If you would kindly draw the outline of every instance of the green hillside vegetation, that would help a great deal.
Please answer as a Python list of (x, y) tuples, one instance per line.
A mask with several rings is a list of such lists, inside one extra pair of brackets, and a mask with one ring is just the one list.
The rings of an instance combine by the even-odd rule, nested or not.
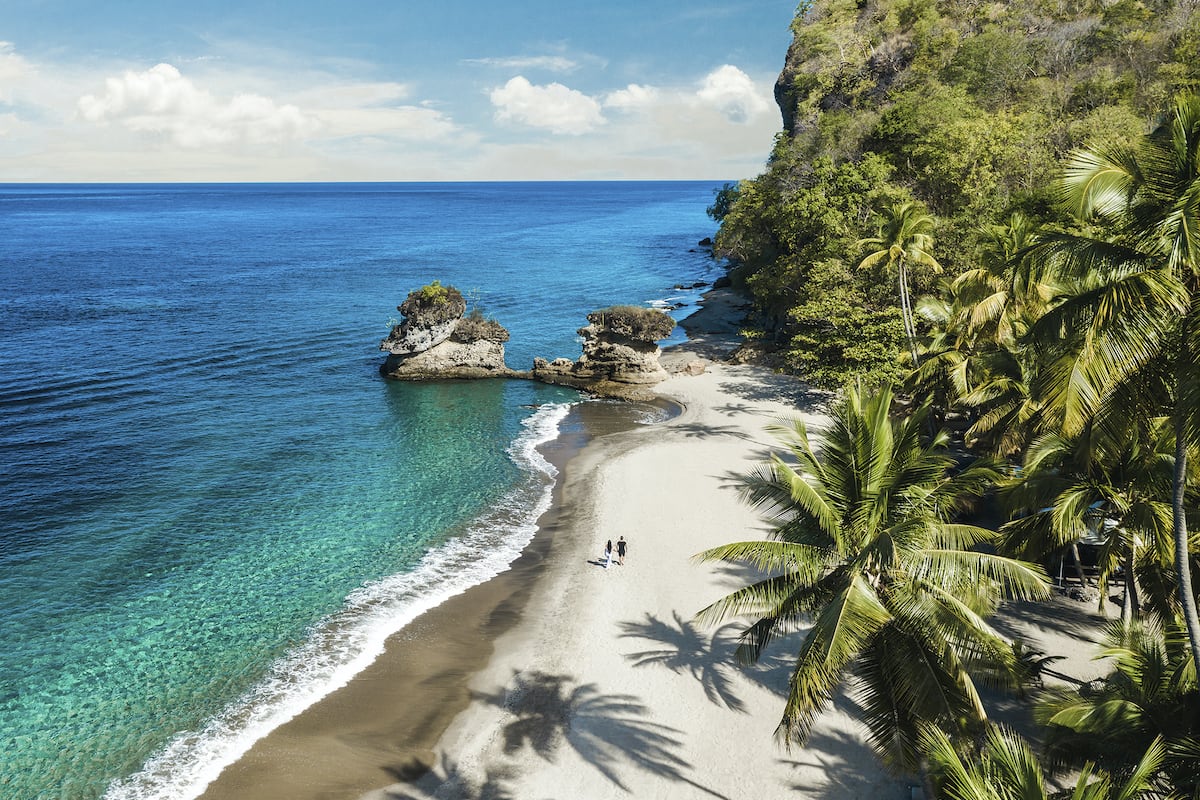
[[(804, 425), (781, 431), (785, 451), (742, 479), (743, 496), (771, 521), (770, 536), (700, 553), (701, 559), (750, 563), (767, 574), (706, 609), (707, 617), (748, 619), (737, 657), (756, 662), (776, 636), (794, 634), (787, 657), (795, 662), (778, 735), (801, 743), (844, 685), (853, 688), (870, 742), (885, 763), (920, 780), (928, 798), (1200, 798), (1200, 618), (1192, 576), (1200, 566), (1200, 494), (1200, 2), (954, 2), (882, 1), (805, 3), (777, 90), (785, 126), (762, 176), (721, 190), (709, 213), (722, 221), (715, 252), (731, 259), (731, 277), (755, 300), (763, 338), (776, 342), (784, 368), (842, 393), (815, 448)], [(1073, 586), (1121, 609), (1101, 641), (1112, 673), (1080, 686), (1043, 686), (1038, 673), (1055, 657), (1003, 636), (986, 621), (1003, 599), (1045, 595), (1045, 563), (1073, 565)], [(976, 682), (1032, 697), (1035, 742), (995, 725)], [(963, 512), (979, 500), (1004, 521), (997, 532), (974, 526)], [(1078, 556), (1084, 536), (1094, 544), (1095, 572), (1087, 575)], [(1047, 776), (1076, 781), (1074, 789), (1055, 794)]]
[(776, 90), (785, 123), (764, 174), (727, 191), (712, 208), (722, 222), (715, 251), (738, 264), (731, 276), (750, 290), (761, 313), (761, 325), (782, 348), (786, 367), (824, 386), (838, 386), (856, 374), (882, 383), (902, 375), (897, 359), (906, 348), (895, 279), (884, 262), (858, 269), (867, 252), (860, 241), (877, 235), (882, 209), (913, 200), (932, 215), (933, 254), (942, 271), (915, 264), (908, 277), (914, 298), (931, 293), (988, 258), (993, 226), (1006, 224), (1017, 211), (1034, 227), (1070, 225), (1054, 196), (1055, 181), (1072, 149), (1127, 143), (1148, 131), (1154, 118), (1179, 91), (1200, 84), (1200, 18), (1191, 2), (1092, 1), (938, 2), (931, 0), (878, 0), (874, 2), (815, 2), (803, 4), (793, 24), (794, 39)]

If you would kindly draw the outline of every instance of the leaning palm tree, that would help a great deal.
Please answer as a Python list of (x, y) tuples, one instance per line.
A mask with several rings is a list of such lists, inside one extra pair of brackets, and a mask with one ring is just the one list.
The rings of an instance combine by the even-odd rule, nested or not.
[(1151, 369), (1166, 374), (1169, 396), (1164, 399), (1175, 431), (1175, 455), (1172, 494), (1173, 534), (1179, 594), (1194, 660), (1200, 661), (1200, 621), (1190, 576), (1185, 500), (1189, 444), (1200, 438), (1200, 253), (1200, 95), (1179, 98), (1157, 128), (1135, 145), (1103, 151), (1079, 150), (1070, 159), (1063, 180), (1063, 199), (1080, 219), (1099, 227), (1098, 236), (1064, 235), (1044, 236), (1039, 246), (1062, 264), (1065, 276), (1080, 279), (1079, 291), (1040, 319), (1033, 332), (1045, 345), (1065, 339), (1051, 374), (1058, 378), (1047, 385), (1049, 400), (1063, 407), (1068, 436), (1075, 433), (1091, 418), (1106, 410), (1128, 415), (1130, 408), (1113, 408), (1112, 399), (1128, 381)]
[(915, 323), (909, 287), (909, 269), (913, 266), (926, 266), (940, 273), (941, 267), (931, 253), (933, 241), (932, 234), (934, 219), (919, 204), (912, 202), (901, 202), (882, 210), (883, 219), (876, 236), (860, 240), (857, 246), (861, 248), (877, 248), (860, 261), (859, 269), (865, 269), (883, 263), (889, 269), (895, 269), (898, 277), (899, 299), (906, 333), (914, 366), (919, 364)]
[(1007, 728), (989, 727), (980, 750), (967, 755), (957, 749), (945, 733), (931, 726), (922, 729), (922, 746), (929, 758), (934, 776), (934, 792), (931, 800), (1047, 800), (1051, 797), (1067, 800), (1154, 800), (1171, 796), (1156, 785), (1156, 774), (1165, 756), (1165, 748), (1161, 740), (1154, 741), (1138, 758), (1135, 769), (1117, 783), (1105, 770), (1099, 770), (1091, 763), (1084, 766), (1070, 792), (1052, 793), (1048, 791), (1043, 767), (1032, 749), (1018, 734)]
[(778, 733), (785, 741), (806, 739), (818, 714), (829, 705), (845, 677), (853, 673), (872, 745), (887, 764), (908, 771), (918, 767), (917, 734), (922, 720), (966, 729), (987, 719), (971, 670), (986, 665), (994, 672), (1016, 671), (1012, 646), (984, 620), (1004, 597), (1043, 597), (1048, 583), (1040, 568), (970, 548), (994, 535), (981, 528), (949, 521), (969, 497), (981, 494), (996, 476), (991, 467), (973, 466), (953, 474), (954, 460), (944, 452), (945, 433), (923, 442), (928, 406), (895, 420), (888, 416), (893, 396), (888, 388), (867, 399), (851, 387), (837, 408), (817, 454), (803, 423), (776, 429), (789, 448), (787, 458), (778, 455), (743, 481), (744, 498), (765, 512), (773, 527), (772, 540), (739, 542), (701, 552), (698, 559), (750, 563), (771, 575), (717, 601), (699, 613), (704, 621), (750, 616), (737, 656), (743, 663), (755, 662), (778, 636), (803, 630)]

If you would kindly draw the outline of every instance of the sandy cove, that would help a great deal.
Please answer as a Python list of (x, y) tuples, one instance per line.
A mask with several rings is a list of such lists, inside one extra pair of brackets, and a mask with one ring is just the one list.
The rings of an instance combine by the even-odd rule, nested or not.
[[(560, 536), (569, 553), (540, 580), (520, 625), (500, 638), (490, 664), (471, 682), (475, 700), (452, 724), (438, 748), (444, 761), (416, 787), (398, 784), (370, 794), (369, 798), (512, 796), (516, 798), (732, 798), (777, 796), (792, 788), (839, 797), (908, 798), (908, 785), (885, 774), (860, 740), (856, 724), (841, 710), (825, 717), (809, 748), (785, 752), (772, 741), (787, 676), (785, 661), (744, 673), (729, 662), (736, 625), (707, 630), (692, 624), (698, 609), (739, 585), (742, 575), (690, 560), (699, 550), (741, 538), (757, 538), (763, 529), (754, 511), (740, 502), (728, 476), (753, 468), (774, 444), (763, 428), (777, 419), (799, 416), (818, 426), (823, 420), (795, 382), (754, 368), (711, 364), (702, 376), (675, 376), (659, 389), (685, 406), (683, 414), (667, 423), (611, 436), (590, 444), (574, 462), (563, 495), (572, 519)], [(623, 535), (631, 544), (625, 566), (597, 566), (605, 541)]]
[[(744, 583), (747, 573), (692, 561), (693, 554), (712, 546), (763, 535), (764, 528), (754, 511), (740, 501), (729, 477), (752, 469), (777, 445), (764, 428), (775, 420), (800, 418), (819, 430), (827, 397), (806, 393), (797, 381), (757, 368), (709, 362), (701, 376), (677, 375), (658, 387), (685, 410), (671, 421), (595, 437), (565, 464), (554, 509), (542, 522), (543, 532), (512, 572), (434, 610), (393, 639), (387, 655), (354, 682), (272, 734), (219, 778), (205, 798), (354, 798), (365, 800), (476, 798), (535, 800), (586, 798), (712, 798), (777, 797), (908, 799), (911, 784), (885, 772), (865, 744), (848, 699), (821, 717), (809, 745), (786, 750), (773, 739), (788, 675), (785, 646), (759, 668), (741, 671), (730, 662), (736, 623), (705, 630), (691, 621), (701, 607)], [(1010, 608), (1001, 624), (1006, 633), (1027, 637), (1047, 652), (1070, 655), (1055, 670), (1084, 679), (1101, 673), (1086, 639), (1094, 634), (1094, 614), (1081, 603), (1058, 599), (1051, 606)], [(731, 316), (718, 314), (715, 323), (663, 359), (680, 363), (715, 354), (728, 344)], [(604, 569), (599, 563), (605, 541), (621, 536), (630, 541), (627, 563)], [(420, 779), (410, 770), (417, 758), (434, 767)]]
[[(520, 625), (500, 638), (488, 666), (471, 681), (473, 702), (451, 725), (438, 745), (439, 766), (415, 784), (398, 783), (363, 796), (363, 800), (426, 800), (430, 798), (516, 798), (526, 800), (585, 798), (710, 798), (783, 797), (909, 800), (913, 784), (886, 772), (872, 754), (845, 698), (821, 717), (807, 746), (785, 749), (773, 739), (790, 673), (786, 644), (760, 668), (742, 671), (731, 663), (731, 653), (741, 626), (735, 623), (707, 629), (693, 623), (694, 614), (711, 601), (744, 584), (748, 573), (692, 560), (699, 550), (740, 539), (759, 538), (766, 530), (755, 512), (740, 501), (729, 477), (755, 468), (776, 445), (765, 426), (782, 419), (802, 419), (816, 430), (826, 423), (825, 397), (805, 393), (796, 381), (759, 368), (710, 363), (702, 376), (676, 376), (658, 388), (686, 409), (671, 422), (610, 437), (587, 446), (564, 488), (571, 519), (560, 535), (565, 557), (540, 580)], [(1011, 605), (996, 623), (1001, 630), (1065, 658), (1053, 666), (1062, 675), (1089, 680), (1105, 672), (1092, 658), (1098, 617), (1088, 605), (1058, 597), (1048, 603)], [(625, 566), (599, 567), (605, 540), (629, 539), (630, 551)], [(994, 698), (997, 718), (1018, 723), (1023, 716), (1013, 700)]]

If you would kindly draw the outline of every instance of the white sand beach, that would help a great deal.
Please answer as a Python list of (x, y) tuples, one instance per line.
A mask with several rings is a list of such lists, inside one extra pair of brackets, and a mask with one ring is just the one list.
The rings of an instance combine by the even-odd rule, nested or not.
[[(776, 796), (795, 788), (828, 797), (908, 798), (908, 785), (885, 774), (859, 739), (855, 723), (841, 710), (826, 717), (810, 747), (786, 752), (773, 739), (787, 677), (786, 661), (775, 660), (743, 673), (729, 660), (737, 625), (705, 629), (691, 619), (701, 607), (737, 586), (744, 576), (690, 560), (699, 550), (741, 538), (759, 538), (762, 528), (753, 510), (740, 502), (728, 476), (751, 469), (774, 444), (764, 428), (775, 419), (798, 416), (817, 426), (823, 421), (814, 403), (825, 398), (798, 394), (799, 384), (756, 368), (709, 364), (704, 375), (674, 377), (658, 389), (686, 406), (683, 414), (667, 423), (606, 438), (587, 447), (568, 477), (569, 521), (558, 535), (570, 553), (540, 583), (520, 625), (497, 642), (496, 655), (472, 683), (475, 700), (451, 725), (440, 745), (441, 766), (419, 783), (428, 794), (396, 784), (368, 797), (474, 797), (503, 786), (510, 796), (523, 798), (715, 797)], [(622, 536), (631, 543), (625, 566), (599, 567), (604, 541)]]
[[(561, 552), (536, 589), (521, 623), (497, 642), (495, 657), (472, 681), (473, 702), (452, 724), (437, 747), (439, 766), (416, 784), (396, 784), (367, 795), (364, 800), (415, 798), (715, 798), (780, 797), (901, 799), (913, 796), (910, 781), (886, 773), (867, 746), (846, 698), (822, 717), (808, 745), (787, 749), (773, 738), (789, 673), (786, 642), (760, 667), (744, 671), (731, 662), (738, 624), (698, 627), (692, 616), (709, 602), (746, 582), (748, 574), (691, 560), (696, 552), (719, 544), (761, 536), (764, 529), (754, 510), (740, 501), (729, 476), (750, 470), (778, 445), (764, 428), (776, 420), (799, 418), (819, 430), (828, 396), (804, 392), (802, 384), (760, 368), (708, 362), (701, 376), (677, 375), (657, 388), (686, 407), (682, 416), (653, 428), (630, 431), (592, 443), (575, 462), (564, 489), (567, 519), (556, 535)], [(1091, 657), (1097, 618), (1091, 606), (1058, 597), (1048, 604), (1011, 607), (998, 624), (1007, 635), (1022, 636), (1046, 651), (1068, 656), (1054, 667), (1065, 676), (1091, 678), (1104, 671)], [(620, 536), (631, 542), (625, 566), (599, 567), (604, 541)], [(697, 351), (713, 354), (714, 342), (694, 333)], [(687, 347), (673, 359), (688, 360)]]
[[(497, 608), (466, 596), (461, 614), (452, 603), (411, 627), (430, 627), (430, 636), (399, 634), (396, 647), (360, 678), (278, 731), (223, 775), (204, 797), (360, 798), (364, 800), (682, 798), (794, 797), (899, 800), (912, 797), (910, 779), (887, 774), (868, 748), (849, 699), (841, 699), (820, 720), (808, 744), (787, 749), (773, 737), (789, 672), (787, 641), (777, 643), (772, 657), (754, 669), (742, 670), (731, 661), (737, 623), (705, 628), (692, 621), (697, 611), (750, 578), (744, 571), (692, 561), (693, 554), (715, 545), (764, 535), (757, 512), (740, 501), (730, 477), (757, 466), (777, 444), (765, 428), (775, 420), (800, 418), (819, 430), (829, 397), (761, 367), (738, 366), (706, 360), (702, 375), (677, 374), (657, 388), (685, 409), (674, 420), (593, 438), (565, 467), (555, 509), (544, 518), (536, 569), (484, 584), (500, 598)], [(1058, 597), (1049, 604), (1012, 606), (998, 622), (1002, 631), (1066, 659), (1053, 666), (1064, 675), (1087, 680), (1104, 671), (1092, 658), (1097, 616), (1089, 605)], [(728, 352), (734, 319), (728, 295), (711, 297), (706, 326), (691, 331), (693, 342), (663, 356), (672, 368)], [(624, 535), (630, 545), (625, 565), (602, 566), (603, 544)], [(445, 732), (414, 763), (409, 739), (412, 730)], [(514, 580), (521, 586), (523, 611), (494, 625)], [(998, 705), (1002, 717), (1020, 718), (1018, 703), (1004, 698)], [(421, 724), (403, 728), (406, 715)]]

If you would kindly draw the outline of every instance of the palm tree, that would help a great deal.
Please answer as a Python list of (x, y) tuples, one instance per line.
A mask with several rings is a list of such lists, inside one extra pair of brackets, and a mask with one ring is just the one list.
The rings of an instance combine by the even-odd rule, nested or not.
[(773, 526), (773, 539), (724, 545), (698, 554), (702, 561), (749, 562), (770, 575), (717, 601), (699, 613), (706, 622), (747, 614), (752, 618), (736, 654), (741, 663), (755, 662), (776, 637), (804, 629), (778, 734), (786, 740), (805, 741), (818, 714), (829, 705), (842, 680), (852, 672), (872, 744), (885, 762), (900, 769), (916, 769), (918, 724), (925, 720), (966, 729), (987, 719), (970, 672), (982, 664), (1015, 671), (1012, 645), (984, 621), (1002, 597), (1042, 597), (1048, 593), (1045, 575), (1037, 567), (970, 549), (994, 534), (981, 528), (949, 522), (968, 497), (980, 495), (997, 475), (990, 467), (976, 465), (951, 475), (954, 460), (943, 451), (948, 438), (942, 431), (929, 444), (922, 441), (928, 406), (899, 419), (888, 418), (893, 395), (888, 388), (868, 398), (852, 387), (838, 406), (817, 455), (803, 423), (775, 429), (789, 448), (788, 461), (779, 455), (743, 480), (744, 499), (764, 511)]
[(1068, 800), (1148, 800), (1167, 796), (1156, 787), (1154, 778), (1166, 754), (1162, 740), (1155, 740), (1141, 755), (1134, 770), (1121, 783), (1114, 785), (1113, 778), (1090, 763), (1083, 767), (1070, 794), (1048, 792), (1042, 765), (1027, 743), (1011, 729), (990, 726), (984, 737), (981, 751), (968, 756), (959, 751), (945, 733), (932, 726), (922, 729), (922, 746), (928, 756), (934, 775), (934, 792), (931, 800), (1047, 800), (1052, 797)]
[[(1163, 742), (1173, 751), (1183, 747), (1200, 732), (1200, 696), (1197, 692), (1196, 675), (1184, 632), (1177, 624), (1159, 625), (1143, 621), (1127, 625), (1114, 623), (1106, 629), (1099, 658), (1112, 658), (1114, 670), (1109, 676), (1076, 689), (1059, 689), (1046, 692), (1035, 711), (1035, 718), (1044, 728), (1046, 757), (1057, 764), (1072, 766), (1087, 762), (1101, 762), (1111, 773), (1122, 776), (1138, 771), (1137, 756), (1155, 742)], [(1168, 754), (1162, 768), (1178, 785), (1180, 771), (1190, 759)]]
[(1169, 495), (1173, 457), (1167, 419), (1145, 420), (1131, 416), (1124, 427), (1088, 425), (1078, 437), (1070, 438), (1051, 433), (1038, 439), (1026, 455), (1023, 467), (1008, 484), (1005, 498), (1019, 516), (1002, 527), (1002, 550), (1032, 560), (1041, 560), (1072, 547), (1078, 565), (1077, 542), (1092, 533), (1103, 545), (1098, 562), (1101, 609), (1105, 603), (1109, 578), (1121, 568), (1126, 588), (1122, 616), (1127, 620), (1139, 611), (1135, 568), (1145, 559), (1159, 564), (1171, 562), (1171, 508), (1165, 498)]
[(1036, 240), (1036, 231), (1028, 218), (1018, 212), (1012, 214), (1004, 224), (987, 226), (982, 232), (978, 266), (963, 272), (949, 285), (959, 324), (968, 338), (975, 340), (982, 338), (1012, 346), (1024, 335), (1031, 321), (1041, 316), (1056, 293), (1054, 284), (1048, 274), (1048, 265), (1030, 255), (1030, 249)]
[(901, 202), (882, 211), (883, 221), (878, 230), (878, 236), (859, 240), (858, 247), (878, 248), (859, 263), (859, 270), (885, 263), (888, 269), (895, 269), (898, 275), (899, 295), (902, 315), (914, 366), (919, 364), (915, 323), (908, 283), (908, 271), (911, 266), (924, 265), (940, 273), (941, 267), (931, 253), (934, 218), (915, 202)]
[[(1172, 495), (1173, 533), (1179, 597), (1194, 659), (1200, 662), (1200, 621), (1190, 575), (1185, 501), (1188, 445), (1197, 441), (1200, 404), (1200, 96), (1180, 97), (1154, 131), (1133, 146), (1103, 151), (1081, 150), (1071, 156), (1063, 180), (1063, 199), (1080, 219), (1099, 226), (1102, 236), (1062, 235), (1044, 237), (1041, 247), (1058, 259), (1070, 275), (1087, 278), (1081, 289), (1041, 319), (1033, 331), (1044, 344), (1066, 337), (1049, 398), (1062, 406), (1068, 436), (1080, 430), (1086, 421), (1112, 406), (1112, 399), (1122, 386), (1146, 370), (1160, 370), (1166, 375), (1169, 409), (1176, 438)], [(1119, 415), (1133, 412), (1129, 407), (1114, 409)]]
[(997, 457), (1011, 457), (1024, 451), (1031, 439), (1054, 424), (1050, 410), (1037, 396), (1034, 389), (1040, 365), (1035, 350), (1025, 345), (1003, 342), (985, 349), (972, 359), (968, 385), (959, 402), (974, 414), (974, 421), (966, 433), (966, 441), (972, 446), (982, 446)]

